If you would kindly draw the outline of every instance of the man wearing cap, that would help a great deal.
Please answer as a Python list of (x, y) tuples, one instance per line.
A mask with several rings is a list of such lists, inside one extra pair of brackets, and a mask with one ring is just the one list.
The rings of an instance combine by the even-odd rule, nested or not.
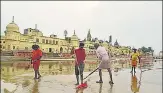
[[(32, 50), (33, 48), (32, 55), (32, 61), (31, 59), (32, 62), (31, 63), (33, 64), (33, 68), (35, 73), (35, 75), (34, 79), (37, 79), (41, 77), (40, 73), (39, 72), (40, 60), (42, 56), (42, 51), (40, 50), (38, 45), (32, 45)], [(38, 74), (38, 78), (37, 76)]]
[(94, 46), (96, 50), (96, 54), (99, 59), (101, 62), (101, 64), (100, 62), (98, 69), (99, 67), (99, 72), (100, 80), (95, 82), (98, 83), (103, 83), (102, 78), (102, 69), (107, 69), (109, 73), (110, 77), (111, 82), (110, 80), (109, 82), (110, 84), (114, 84), (112, 78), (112, 73), (110, 67), (111, 67), (110, 60), (108, 53), (105, 48), (105, 47), (100, 46), (97, 42), (95, 45), (94, 43)]
[(76, 48), (74, 52), (75, 56), (75, 73), (77, 81), (78, 82), (74, 85), (79, 85), (79, 75), (80, 73), (81, 84), (83, 84), (83, 75), (84, 67), (84, 63), (86, 55), (85, 53), (85, 49), (83, 49), (84, 47), (84, 43), (80, 43), (79, 46), (79, 47), (77, 50)]

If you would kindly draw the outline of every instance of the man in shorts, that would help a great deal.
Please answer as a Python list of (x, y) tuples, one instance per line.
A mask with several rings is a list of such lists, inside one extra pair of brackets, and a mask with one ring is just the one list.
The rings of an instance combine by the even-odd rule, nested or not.
[(107, 69), (109, 73), (110, 77), (111, 82), (110, 80), (109, 82), (110, 84), (114, 84), (112, 78), (112, 73), (110, 67), (111, 67), (110, 60), (108, 53), (105, 48), (105, 47), (100, 46), (97, 42), (95, 45), (94, 43), (94, 48), (95, 46), (97, 56), (101, 62), (101, 64), (100, 62), (98, 69), (99, 67), (99, 72), (100, 80), (95, 83), (103, 83), (102, 76), (102, 69)]
[(83, 49), (84, 47), (84, 43), (81, 43), (80, 42), (79, 47), (77, 50), (76, 48), (74, 52), (75, 56), (75, 73), (77, 81), (78, 82), (74, 85), (79, 85), (79, 75), (80, 73), (81, 85), (83, 82), (83, 75), (84, 67), (84, 63), (86, 55), (85, 53), (85, 49)]

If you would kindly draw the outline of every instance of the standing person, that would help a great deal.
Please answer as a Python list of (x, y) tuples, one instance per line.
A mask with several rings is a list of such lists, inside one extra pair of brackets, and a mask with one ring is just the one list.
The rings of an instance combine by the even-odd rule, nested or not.
[(79, 85), (79, 75), (80, 73), (81, 84), (83, 84), (83, 75), (84, 67), (84, 63), (86, 55), (85, 53), (85, 49), (83, 49), (84, 47), (84, 43), (80, 43), (79, 46), (79, 47), (77, 50), (76, 48), (74, 52), (75, 56), (75, 73), (77, 81), (78, 82), (74, 85)]
[(110, 84), (114, 84), (112, 78), (112, 73), (110, 67), (111, 67), (110, 60), (109, 56), (105, 48), (106, 47), (99, 46), (99, 45), (97, 42), (95, 45), (94, 43), (94, 48), (95, 46), (97, 56), (101, 62), (99, 65), (99, 74), (100, 80), (95, 82), (98, 83), (103, 83), (102, 76), (102, 69), (107, 69), (109, 73), (110, 77), (111, 82), (110, 80), (109, 82)]
[(138, 54), (137, 49), (133, 49), (134, 52), (133, 53), (131, 56), (131, 60), (132, 68), (131, 73), (132, 73), (134, 69), (134, 73), (136, 73), (135, 69), (137, 65), (137, 60), (138, 58), (140, 64), (140, 60), (139, 53)]
[[(35, 75), (34, 79), (39, 79), (41, 76), (39, 72), (40, 60), (42, 56), (42, 51), (40, 50), (38, 45), (33, 45), (32, 48), (33, 49), (32, 56), (32, 62), (31, 63), (33, 64), (33, 68), (35, 73)], [(38, 74), (38, 78), (37, 76)]]

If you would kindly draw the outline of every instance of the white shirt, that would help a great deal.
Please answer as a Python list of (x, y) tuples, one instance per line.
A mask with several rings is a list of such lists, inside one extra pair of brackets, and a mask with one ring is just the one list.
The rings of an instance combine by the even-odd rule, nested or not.
[(105, 48), (106, 47), (99, 46), (96, 51), (97, 57), (101, 60), (108, 60), (109, 58), (108, 54)]

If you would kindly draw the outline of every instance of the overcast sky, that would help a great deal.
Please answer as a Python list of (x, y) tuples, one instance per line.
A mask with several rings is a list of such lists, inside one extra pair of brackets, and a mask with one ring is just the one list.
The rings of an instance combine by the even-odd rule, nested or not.
[(63, 37), (63, 31), (66, 29), (68, 32), (68, 36), (72, 35), (75, 29), (77, 36), (81, 39), (85, 38), (89, 29), (91, 29), (91, 33), (93, 37), (98, 37), (99, 39), (108, 40), (110, 34), (113, 38), (113, 43), (117, 39), (120, 45), (126, 45), (133, 46), (137, 48), (143, 46), (151, 46), (157, 52), (162, 50), (162, 1), (59, 1), (20, 1), (1, 1), (1, 32), (3, 35), (6, 28), (6, 25), (12, 21), (12, 16), (16, 17), (15, 18), (15, 23), (19, 26), (21, 34), (25, 28), (35, 28), (35, 24), (37, 24), (38, 29), (42, 31), (46, 37), (52, 34), (56, 34), (60, 37)]

